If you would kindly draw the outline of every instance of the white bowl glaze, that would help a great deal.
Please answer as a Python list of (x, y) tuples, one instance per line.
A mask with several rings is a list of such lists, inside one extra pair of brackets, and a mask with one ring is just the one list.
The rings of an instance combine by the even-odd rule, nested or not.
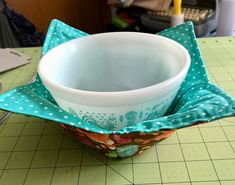
[(73, 40), (60, 45), (49, 51), (40, 61), (38, 67), (38, 73), (44, 84), (61, 108), (79, 117), (84, 120), (110, 130), (116, 130), (139, 122), (156, 118), (164, 115), (172, 102), (178, 90), (186, 75), (190, 65), (190, 57), (186, 49), (175, 41), (156, 35), (143, 33), (125, 32), (116, 32), (112, 33), (106, 33), (96, 34)]

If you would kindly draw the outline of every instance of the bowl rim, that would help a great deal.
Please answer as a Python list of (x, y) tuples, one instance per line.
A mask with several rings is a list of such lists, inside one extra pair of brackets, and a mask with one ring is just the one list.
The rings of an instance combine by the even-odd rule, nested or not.
[[(160, 35), (154, 34), (145, 33), (133, 32), (109, 32), (105, 33), (102, 33), (94, 34), (78, 38), (76, 38), (61, 44), (53, 48), (46, 53), (40, 60), (38, 66), (38, 74), (44, 84), (45, 81), (45, 83), (54, 88), (60, 91), (65, 92), (69, 92), (73, 94), (83, 95), (93, 97), (111, 97), (109, 98), (115, 97), (119, 97), (129, 95), (133, 96), (137, 95), (141, 96), (147, 93), (148, 92), (152, 92), (165, 86), (169, 86), (171, 84), (175, 84), (173, 83), (177, 81), (177, 79), (184, 77), (187, 73), (191, 64), (191, 58), (189, 53), (186, 48), (177, 42), (173, 40)], [(159, 83), (152, 85), (146, 87), (129, 90), (123, 91), (90, 91), (78, 89), (76, 89), (57, 83), (54, 81), (50, 79), (46, 78), (46, 74), (47, 73), (43, 72), (42, 63), (44, 63), (49, 53), (53, 52), (53, 51), (72, 43), (75, 42), (80, 39), (90, 39), (93, 37), (99, 37), (99, 35), (105, 35), (111, 34), (115, 34), (119, 35), (122, 34), (132, 34), (141, 35), (154, 38), (154, 37), (165, 40), (167, 42), (171, 43), (180, 49), (184, 55), (185, 61), (184, 65), (180, 70), (178, 73), (167, 79)]]

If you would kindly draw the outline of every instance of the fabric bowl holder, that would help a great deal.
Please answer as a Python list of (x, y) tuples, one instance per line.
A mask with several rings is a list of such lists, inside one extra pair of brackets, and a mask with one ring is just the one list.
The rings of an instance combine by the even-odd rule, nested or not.
[[(117, 158), (128, 157), (139, 153), (153, 145), (153, 143), (158, 142), (166, 138), (177, 129), (191, 126), (195, 124), (208, 122), (222, 118), (235, 115), (235, 100), (217, 86), (209, 82), (206, 70), (195, 36), (192, 22), (188, 22), (177, 27), (166, 29), (158, 34), (176, 41), (185, 47), (189, 51), (191, 58), (191, 65), (186, 78), (166, 115), (153, 120), (146, 121), (114, 131), (99, 127), (91, 123), (86, 122), (78, 118), (74, 115), (59, 108), (53, 98), (44, 86), (38, 76), (33, 83), (15, 88), (0, 96), (0, 108), (7, 111), (33, 116), (57, 122), (66, 129), (73, 133), (80, 141), (92, 148), (103, 152), (107, 157)], [(81, 37), (89, 35), (70, 26), (58, 20), (53, 20), (49, 27), (45, 42), (42, 49), (42, 55), (46, 54), (49, 50), (64, 42)]]

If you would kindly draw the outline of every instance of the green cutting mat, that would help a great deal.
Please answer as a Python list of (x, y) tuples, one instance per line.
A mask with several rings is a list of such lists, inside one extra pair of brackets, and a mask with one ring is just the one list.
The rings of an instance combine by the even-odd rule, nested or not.
[[(219, 121), (189, 128), (178, 130), (174, 135), (135, 157), (122, 160), (114, 160), (108, 159), (86, 148), (78, 142), (55, 123), (21, 115), (12, 114), (0, 127), (0, 185), (51, 185), (116, 185), (139, 184), (143, 185), (147, 184), (152, 185), (164, 184), (179, 185), (235, 185), (235, 118), (224, 119)], [(235, 96), (235, 38), (210, 38), (198, 40), (204, 57), (211, 81), (219, 85), (232, 95)], [(3, 91), (28, 82), (35, 74), (37, 62), (40, 56), (40, 48), (28, 48), (19, 50), (32, 57), (32, 63), (23, 67), (4, 73), (0, 75), (0, 80), (3, 84)]]

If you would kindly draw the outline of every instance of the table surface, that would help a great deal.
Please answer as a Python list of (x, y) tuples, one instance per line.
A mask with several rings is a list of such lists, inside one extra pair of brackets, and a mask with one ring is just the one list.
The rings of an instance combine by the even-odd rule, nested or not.
[[(156, 185), (160, 184), (169, 185), (235, 185), (235, 118), (228, 118), (198, 126), (178, 130), (174, 135), (150, 148), (141, 154), (134, 157), (121, 160), (111, 160), (86, 148), (82, 145), (72, 136), (68, 134), (60, 127), (56, 123), (22, 115), (11, 114), (9, 118), (0, 126), (0, 185), (47, 185), (51, 184), (56, 185), (101, 185), (105, 184), (109, 185), (146, 184)], [(217, 84), (233, 96), (235, 96), (235, 38), (227, 37), (222, 38), (204, 38), (198, 40), (207, 68), (210, 80)], [(19, 85), (25, 84), (35, 75), (37, 63), (40, 57), (40, 48), (24, 48), (18, 50), (33, 58), (31, 64), (7, 72), (0, 75), (0, 81), (3, 85), (3, 91), (5, 91)]]

